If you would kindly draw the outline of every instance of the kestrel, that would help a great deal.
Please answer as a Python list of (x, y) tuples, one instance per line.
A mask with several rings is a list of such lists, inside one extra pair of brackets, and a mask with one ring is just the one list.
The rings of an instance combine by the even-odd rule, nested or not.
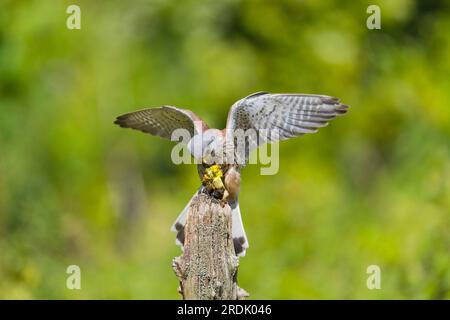
[[(122, 127), (135, 129), (171, 140), (174, 130), (182, 128), (188, 130), (191, 138), (187, 144), (187, 148), (198, 164), (197, 168), (201, 179), (215, 161), (210, 155), (220, 155), (225, 149), (235, 156), (230, 159), (226, 157), (221, 159), (220, 167), (223, 174), (221, 178), (225, 191), (224, 199), (230, 206), (232, 210), (232, 234), (236, 255), (244, 256), (249, 244), (244, 229), (238, 202), (238, 197), (240, 186), (240, 170), (247, 163), (250, 152), (262, 144), (283, 140), (309, 133), (316, 133), (317, 129), (326, 126), (330, 120), (347, 112), (348, 106), (340, 103), (339, 98), (323, 95), (299, 94), (272, 94), (265, 92), (259, 92), (250, 95), (234, 103), (229, 112), (225, 130), (211, 129), (194, 112), (172, 106), (165, 106), (140, 110), (119, 116), (114, 123)], [(229, 133), (239, 129), (246, 131), (251, 129), (259, 133), (265, 130), (271, 134), (262, 137), (258, 136), (246, 145), (243, 152), (237, 152), (236, 140)], [(171, 231), (177, 232), (177, 243), (182, 246), (184, 242), (184, 227), (189, 206), (193, 198), (205, 189), (202, 184), (173, 224)], [(209, 155), (207, 160), (205, 155)]]

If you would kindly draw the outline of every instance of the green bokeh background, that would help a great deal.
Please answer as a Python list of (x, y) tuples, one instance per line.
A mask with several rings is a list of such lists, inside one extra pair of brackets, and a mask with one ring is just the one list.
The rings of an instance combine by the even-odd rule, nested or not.
[[(261, 176), (258, 164), (243, 169), (240, 205), (250, 245), (239, 271), (239, 283), (256, 299), (309, 299), (450, 298), (450, 2), (399, 0), (345, 2), (336, 0), (310, 1), (192, 1), (18, 1), (0, 0), (0, 298), (88, 299), (95, 298), (178, 299), (177, 280), (171, 268), (171, 259), (181, 253), (169, 228), (199, 184), (194, 165), (173, 165), (170, 159), (172, 143), (134, 131), (121, 129), (111, 123), (117, 115), (145, 107), (167, 104), (193, 109), (212, 126), (223, 127), (231, 103), (255, 91), (319, 93), (337, 96), (352, 107), (349, 113), (315, 134), (280, 143), (280, 172), (273, 176)], [(381, 291), (366, 289), (366, 267), (376, 263), (382, 271)], [(66, 290), (66, 267), (72, 264), (80, 265), (82, 290)], [(81, 6), (81, 30), (66, 29), (66, 7), (72, 3)], [(366, 29), (367, 5), (376, 4), (381, 7), (382, 30)]]

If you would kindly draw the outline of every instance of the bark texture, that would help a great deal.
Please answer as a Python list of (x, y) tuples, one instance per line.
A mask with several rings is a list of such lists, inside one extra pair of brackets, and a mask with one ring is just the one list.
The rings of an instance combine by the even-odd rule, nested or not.
[(229, 300), (244, 299), (249, 294), (237, 286), (237, 274), (239, 259), (235, 254), (231, 231), (231, 208), (227, 205), (206, 194), (199, 194), (192, 202), (188, 213), (184, 231), (185, 237), (183, 255), (175, 258), (173, 262), (173, 268), (180, 282), (179, 292), (185, 300)]

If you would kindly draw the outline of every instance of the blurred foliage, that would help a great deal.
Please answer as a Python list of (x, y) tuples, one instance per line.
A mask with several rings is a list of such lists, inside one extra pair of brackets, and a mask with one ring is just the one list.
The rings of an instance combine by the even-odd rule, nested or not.
[[(98, 298), (177, 299), (177, 280), (171, 268), (171, 259), (180, 254), (169, 227), (200, 183), (194, 165), (175, 166), (170, 160), (171, 143), (130, 130), (123, 130), (111, 124), (117, 115), (144, 107), (168, 104), (192, 109), (213, 126), (223, 127), (229, 107), (235, 101), (255, 91), (320, 93), (337, 96), (352, 107), (349, 113), (318, 133), (280, 143), (280, 172), (274, 176), (260, 176), (257, 164), (244, 169), (240, 201), (250, 245), (246, 258), (242, 258), (238, 281), (255, 299), (412, 298), (450, 298), (450, 98), (450, 1), (398, 0), (345, 2), (336, 0), (222, 1), (64, 1), (46, 0), (34, 1), (0, 0), (0, 298)], [(72, 263), (82, 267), (82, 290), (66, 290), (66, 267)], [(82, 30), (66, 29), (66, 7), (78, 3), (82, 13)], [(366, 268), (373, 263), (382, 269), (382, 290), (366, 289)], [(379, 4), (382, 16), (382, 30), (366, 29), (367, 5)]]

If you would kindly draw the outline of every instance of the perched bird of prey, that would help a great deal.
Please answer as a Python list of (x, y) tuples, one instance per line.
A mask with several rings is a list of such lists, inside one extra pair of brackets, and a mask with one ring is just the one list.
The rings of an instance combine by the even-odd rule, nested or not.
[[(232, 210), (232, 235), (236, 254), (243, 256), (249, 245), (243, 226), (238, 200), (240, 185), (240, 170), (248, 161), (249, 154), (252, 150), (265, 143), (284, 140), (308, 133), (315, 133), (317, 129), (326, 126), (330, 120), (347, 112), (348, 106), (340, 103), (339, 99), (330, 96), (303, 94), (272, 94), (265, 92), (259, 92), (250, 95), (234, 103), (229, 112), (225, 129), (221, 130), (209, 128), (194, 112), (172, 106), (166, 106), (145, 109), (118, 116), (115, 123), (122, 127), (135, 129), (171, 140), (174, 130), (182, 128), (188, 130), (191, 138), (187, 145), (188, 150), (198, 162), (197, 168), (201, 179), (216, 172), (216, 168), (211, 169), (211, 165), (220, 165), (220, 175), (213, 180), (219, 185), (222, 181), (225, 191), (223, 198), (230, 206)], [(255, 138), (250, 143), (246, 145), (243, 152), (237, 152), (238, 148), (236, 140), (231, 134), (238, 129), (245, 130), (253, 129), (258, 133), (265, 130), (271, 134)], [(177, 243), (182, 246), (184, 242), (184, 227), (189, 206), (192, 200), (196, 195), (205, 189), (203, 184), (194, 195), (172, 226), (172, 230), (177, 232)], [(221, 158), (222, 162), (218, 162), (216, 156), (226, 151), (235, 156)]]

